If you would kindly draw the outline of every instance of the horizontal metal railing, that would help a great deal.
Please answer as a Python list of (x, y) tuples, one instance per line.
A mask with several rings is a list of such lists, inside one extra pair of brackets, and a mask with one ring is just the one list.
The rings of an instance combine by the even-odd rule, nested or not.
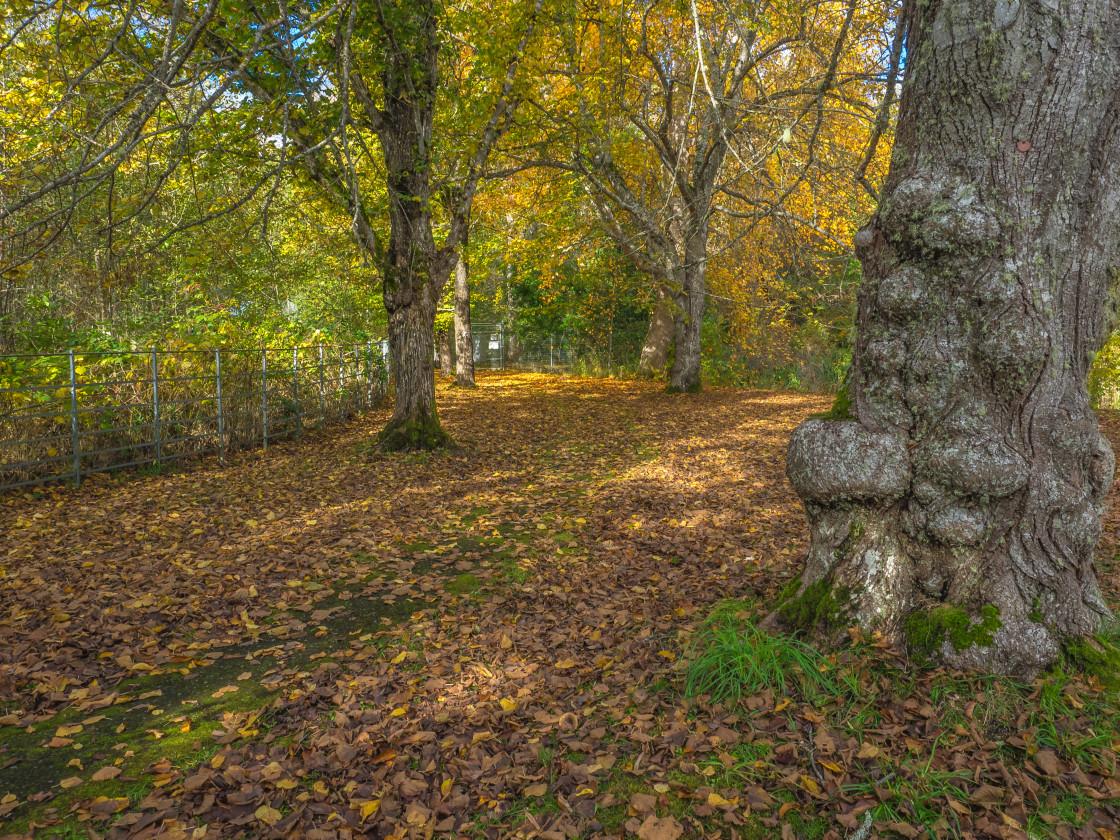
[(372, 406), (384, 396), (388, 387), (388, 365), (383, 343), (351, 346), (322, 345), (254, 350), (152, 350), (146, 351), (0, 355), (0, 490), (66, 479), (81, 483), (82, 476), (132, 466), (160, 464), (193, 455), (216, 453), (224, 461), (227, 451), (267, 445), (271, 439), (299, 437), (306, 427), (322, 428)]

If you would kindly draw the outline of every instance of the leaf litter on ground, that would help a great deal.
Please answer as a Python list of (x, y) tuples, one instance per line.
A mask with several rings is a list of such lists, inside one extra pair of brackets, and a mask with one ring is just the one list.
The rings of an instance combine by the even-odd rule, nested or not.
[[(1115, 838), (1119, 812), (1115, 695), (1097, 684), (1057, 675), (1032, 686), (939, 671), (910, 674), (900, 653), (857, 635), (851, 648), (822, 656), (793, 644), (768, 645), (752, 625), (794, 573), (808, 545), (804, 517), (782, 474), (785, 443), (800, 419), (827, 406), (825, 397), (717, 388), (696, 396), (669, 396), (652, 384), (505, 374), (482, 376), (475, 392), (440, 387), (441, 416), (462, 449), (429, 455), (379, 455), (368, 445), (386, 414), (374, 412), (346, 428), (172, 475), (4, 496), (5, 553), (0, 558), (0, 834), (44, 836), (74, 826), (97, 838), (308, 837), (612, 837), (845, 838), (866, 828), (878, 836)], [(1113, 600), (1119, 591), (1114, 514), (1108, 515), (1101, 551), (1102, 585)], [(1107, 416), (1104, 430), (1119, 441), (1120, 423)]]

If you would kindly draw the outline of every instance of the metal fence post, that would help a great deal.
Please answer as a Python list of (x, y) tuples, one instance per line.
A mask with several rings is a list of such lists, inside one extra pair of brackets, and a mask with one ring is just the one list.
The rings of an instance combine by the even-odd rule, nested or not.
[(292, 364), (293, 364), (292, 372), (293, 380), (292, 384), (293, 390), (293, 399), (295, 404), (295, 408), (297, 429), (297, 439), (301, 439), (302, 435), (302, 418), (299, 400), (298, 383), (298, 346), (293, 348)]
[(366, 403), (368, 408), (372, 406), (373, 402), (373, 388), (371, 344), (367, 341), (365, 352), (366, 385), (367, 397)]
[(219, 349), (215, 349), (216, 385), (219, 455), (220, 461), (224, 466), (225, 460), (224, 425), (221, 367), (221, 354)]
[(324, 374), (324, 366), (323, 347), (321, 343), (318, 345), (319, 367), (319, 385), (320, 407), (320, 432), (325, 428), (325, 397)]
[(360, 412), (363, 408), (362, 399), (361, 367), (359, 349), (360, 345), (354, 344), (354, 386), (355, 394), (356, 412)]
[(153, 395), (153, 414), (154, 438), (156, 455), (155, 460), (158, 467), (162, 462), (162, 451), (161, 422), (159, 404), (158, 365), (158, 350), (151, 350)]
[(70, 349), (69, 354), (70, 388), (72, 445), (74, 468), (74, 478), (78, 488), (81, 484), (80, 444), (77, 402), (76, 370), (74, 349)]
[(262, 435), (263, 449), (267, 452), (268, 442), (268, 423), (267, 400), (267, 348), (262, 348)]
[(340, 410), (339, 419), (341, 423), (345, 420), (344, 385), (344, 346), (338, 345), (339, 361), (339, 372), (338, 376), (339, 402)]

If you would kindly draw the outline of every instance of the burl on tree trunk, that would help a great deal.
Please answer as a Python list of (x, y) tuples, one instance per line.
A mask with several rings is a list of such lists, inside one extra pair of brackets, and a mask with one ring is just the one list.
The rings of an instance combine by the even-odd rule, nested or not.
[(803, 573), (786, 592), (775, 618), (827, 639), (854, 624), (908, 647), (914, 658), (1029, 677), (1066, 656), (1089, 665), (1116, 665), (1116, 651), (1093, 637), (1113, 618), (1098, 587), (1094, 559), (1106, 493), (1113, 479), (1114, 456), (1091, 411), (1086, 386), (1089, 367), (1115, 322), (1120, 242), (1120, 17), (1110, 0), (975, 0), (951, 2), (908, 3), (907, 74), (891, 166), (878, 211), (854, 242), (864, 270), (858, 303), (856, 347), (848, 387), (827, 417), (803, 422), (788, 444), (787, 471), (810, 519), (812, 542)]

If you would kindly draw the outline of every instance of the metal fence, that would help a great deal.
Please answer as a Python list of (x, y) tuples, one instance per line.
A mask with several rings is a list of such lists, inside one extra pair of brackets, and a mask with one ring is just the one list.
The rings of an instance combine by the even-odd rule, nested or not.
[(388, 368), (383, 344), (345, 346), (323, 345), (255, 350), (155, 350), (135, 352), (0, 355), (0, 490), (70, 478), (80, 485), (83, 475), (134, 466), (165, 463), (190, 455), (216, 452), (223, 461), (228, 451), (261, 445), (266, 449), (270, 440), (300, 437), (304, 430), (341, 422), (379, 401), (388, 390)]
[[(475, 370), (488, 370), (525, 369), (537, 371), (560, 371), (569, 368), (573, 359), (570, 339), (563, 335), (521, 337), (510, 331), (501, 323), (476, 323), (471, 326)], [(436, 355), (438, 361), (438, 345)]]

